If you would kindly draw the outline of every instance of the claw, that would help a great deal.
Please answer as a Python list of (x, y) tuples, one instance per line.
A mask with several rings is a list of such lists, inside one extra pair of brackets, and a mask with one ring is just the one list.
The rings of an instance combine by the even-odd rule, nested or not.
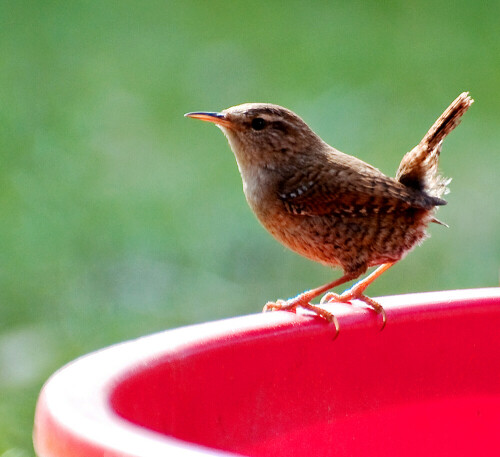
[(280, 299), (279, 299), (275, 301), (277, 302), (267, 302), (263, 309), (263, 312), (274, 311), (282, 310), (296, 313), (296, 309), (298, 305), (298, 304), (291, 303), (291, 301), (287, 301)]
[(328, 292), (320, 299), (320, 303), (321, 305), (333, 302), (338, 302), (340, 298), (340, 295), (337, 294), (332, 292)]
[(346, 303), (350, 302), (355, 299), (362, 301), (378, 314), (382, 314), (382, 319), (383, 321), (380, 330), (381, 331), (384, 329), (387, 322), (387, 317), (386, 312), (382, 306), (377, 302), (371, 298), (355, 290), (351, 289), (341, 294), (338, 298), (338, 302)]
[(387, 317), (386, 313), (384, 309), (379, 303), (356, 290), (350, 289), (339, 295), (335, 293), (331, 292), (327, 293), (321, 298), (320, 303), (321, 305), (325, 304), (340, 303), (348, 303), (352, 301), (350, 300), (357, 299), (362, 301), (366, 304), (374, 311), (378, 314), (381, 314), (383, 321), (380, 330), (381, 331), (384, 329), (387, 321)]
[(311, 304), (306, 301), (300, 300), (300, 296), (293, 299), (287, 301), (283, 300), (278, 300), (275, 302), (269, 302), (264, 306), (263, 311), (264, 312), (281, 310), (295, 313), (298, 306), (311, 311), (316, 315), (324, 319), (329, 323), (333, 323), (335, 325), (336, 333), (334, 338), (335, 340), (339, 333), (339, 326), (337, 318), (331, 313), (325, 310), (318, 306)]
[(335, 325), (336, 333), (333, 339), (334, 340), (336, 339), (339, 333), (340, 329), (338, 321), (336, 317), (331, 313), (318, 306), (308, 303), (306, 304), (301, 304), (302, 307), (309, 310), (313, 312), (324, 319), (329, 323), (333, 323)]
[(369, 297), (366, 296), (362, 294), (357, 298), (360, 300), (364, 302), (372, 308), (377, 313), (382, 315), (383, 322), (381, 327), (380, 330), (381, 331), (384, 329), (387, 322), (387, 317), (385, 309), (377, 302)]

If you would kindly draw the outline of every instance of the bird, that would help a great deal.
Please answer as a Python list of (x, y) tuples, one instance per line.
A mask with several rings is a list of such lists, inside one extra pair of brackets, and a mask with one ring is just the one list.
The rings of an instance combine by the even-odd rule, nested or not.
[[(321, 307), (326, 303), (340, 302), (349, 303), (356, 298), (382, 316), (382, 329), (387, 321), (385, 310), (378, 302), (365, 295), (365, 289), (376, 279), (428, 237), (426, 229), (430, 222), (445, 225), (435, 217), (436, 210), (447, 203), (442, 197), (448, 190), (449, 180), (439, 175), (438, 164), (443, 140), (460, 122), (461, 118), (474, 101), (466, 91), (457, 97), (434, 123), (418, 145), (405, 154), (394, 177), (389, 177), (373, 166), (353, 156), (344, 153), (326, 143), (296, 114), (283, 106), (267, 103), (245, 103), (216, 112), (201, 111), (186, 113), (186, 117), (209, 122), (219, 127), (225, 135), (234, 154), (242, 180), (244, 193), (248, 203), (260, 222), (274, 238), (293, 251), (309, 259), (330, 267), (343, 269), (343, 276), (324, 285), (306, 291), (290, 299), (268, 302), (264, 307), (264, 311), (282, 310), (296, 312), (298, 308), (306, 309), (329, 322), (334, 322), (338, 333), (338, 322), (333, 313)], [(369, 267), (379, 267), (340, 295), (327, 291), (366, 274)], [(326, 293), (318, 305), (310, 302)]]

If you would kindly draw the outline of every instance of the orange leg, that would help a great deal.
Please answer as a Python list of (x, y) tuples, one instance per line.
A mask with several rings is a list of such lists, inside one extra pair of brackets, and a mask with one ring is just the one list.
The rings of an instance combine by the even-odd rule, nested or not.
[[(340, 278), (327, 284), (311, 290), (304, 292), (293, 298), (288, 300), (278, 300), (275, 302), (268, 302), (264, 307), (263, 312), (269, 311), (282, 310), (292, 312), (296, 312), (297, 306), (310, 310), (327, 321), (334, 323), (338, 334), (339, 328), (337, 320), (333, 314), (316, 305), (309, 303), (316, 297), (329, 290), (355, 278), (352, 274), (345, 274)], [(382, 306), (374, 300), (368, 297), (363, 294), (364, 290), (377, 278), (395, 263), (385, 263), (378, 268), (367, 277), (359, 281), (350, 289), (339, 295), (332, 292), (326, 294), (321, 300), (320, 304), (329, 303), (340, 302), (344, 303), (356, 299), (363, 301), (378, 313), (382, 314), (383, 322), (381, 330), (385, 327), (386, 321), (386, 313)]]
[(332, 293), (328, 293), (322, 298), (321, 303), (342, 302), (348, 302), (354, 299), (358, 299), (364, 302), (378, 313), (382, 314), (383, 322), (381, 330), (385, 327), (386, 321), (386, 313), (382, 306), (374, 300), (364, 295), (365, 289), (376, 279), (396, 263), (394, 262), (383, 264), (379, 267), (367, 277), (359, 281), (350, 289), (340, 295)]
[(303, 306), (304, 304), (308, 304), (315, 298), (325, 292), (344, 283), (354, 279), (352, 275), (345, 275), (340, 278), (327, 284), (302, 293), (291, 299), (285, 301), (280, 299), (276, 302), (268, 302), (265, 306), (263, 311), (274, 310), (284, 310), (294, 312), (298, 306)]
[(370, 275), (356, 283), (352, 288), (344, 292), (340, 297), (343, 299), (345, 298), (347, 302), (352, 299), (361, 297), (365, 289), (375, 280), (391, 267), (395, 262), (385, 263), (380, 266), (373, 272)]
[(336, 287), (355, 278), (351, 275), (347, 274), (327, 284), (311, 290), (304, 292), (293, 298), (288, 300), (278, 300), (275, 302), (269, 302), (265, 305), (263, 310), (264, 312), (269, 311), (282, 310), (292, 312), (296, 312), (297, 307), (301, 307), (310, 310), (327, 321), (335, 324), (337, 337), (339, 330), (338, 322), (333, 314), (317, 306), (310, 303), (313, 299), (332, 288)]

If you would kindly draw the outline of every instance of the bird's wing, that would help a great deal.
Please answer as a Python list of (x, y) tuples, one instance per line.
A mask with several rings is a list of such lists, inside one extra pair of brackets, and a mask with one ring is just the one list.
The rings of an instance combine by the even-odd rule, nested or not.
[(396, 210), (403, 210), (409, 208), (430, 209), (437, 205), (445, 205), (445, 201), (407, 187), (370, 166), (362, 168), (350, 165), (344, 165), (326, 166), (321, 170), (307, 168), (296, 170), (283, 180), (281, 186), (278, 190), (278, 195), (288, 212), (299, 215), (350, 214), (389, 213)]

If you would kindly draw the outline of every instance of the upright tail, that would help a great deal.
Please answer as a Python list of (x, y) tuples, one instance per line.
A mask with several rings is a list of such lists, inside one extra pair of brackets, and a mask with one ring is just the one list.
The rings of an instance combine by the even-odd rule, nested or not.
[(423, 191), (429, 195), (439, 198), (447, 191), (447, 186), (450, 181), (438, 175), (438, 163), (442, 142), (447, 135), (460, 123), (460, 119), (474, 101), (467, 91), (459, 95), (436, 121), (418, 145), (405, 155), (401, 162), (396, 175), (396, 179), (408, 187), (414, 188)]

